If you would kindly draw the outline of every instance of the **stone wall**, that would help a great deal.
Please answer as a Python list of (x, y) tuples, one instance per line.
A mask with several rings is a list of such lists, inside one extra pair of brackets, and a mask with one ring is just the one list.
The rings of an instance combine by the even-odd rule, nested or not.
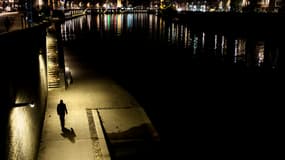
[[(1, 134), (0, 149), (0, 159), (35, 159), (37, 152), (46, 104), (47, 95), (46, 64), (46, 24), (42, 24), (23, 30), (18, 30), (0, 35), (0, 50), (2, 58), (1, 59), (2, 61), (0, 65), (2, 72), (1, 84), (4, 89), (0, 91), (4, 98), (1, 98), (0, 103), (1, 122), (0, 127)], [(34, 102), (36, 106), (35, 108), (28, 108), (27, 106), (15, 107), (15, 104), (25, 103), (28, 102)], [(19, 124), (19, 118), (24, 118), (25, 123)]]

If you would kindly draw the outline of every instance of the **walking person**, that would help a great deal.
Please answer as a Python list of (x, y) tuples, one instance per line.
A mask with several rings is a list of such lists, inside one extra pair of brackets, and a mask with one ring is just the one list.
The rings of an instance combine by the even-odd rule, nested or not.
[(60, 122), (62, 130), (62, 132), (65, 128), (65, 114), (68, 114), (66, 104), (62, 102), (64, 101), (61, 99), (59, 104), (57, 106), (57, 114), (58, 114), (60, 118)]
[(65, 67), (65, 89), (67, 89), (69, 85), (73, 83), (73, 77), (72, 79), (71, 69), (70, 71), (69, 67)]

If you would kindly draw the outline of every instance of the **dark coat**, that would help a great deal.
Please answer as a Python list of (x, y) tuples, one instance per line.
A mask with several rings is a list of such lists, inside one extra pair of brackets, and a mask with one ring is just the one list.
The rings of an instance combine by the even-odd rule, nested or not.
[(67, 115), (67, 111), (66, 104), (62, 103), (59, 103), (57, 106), (57, 114), (63, 116), (64, 116), (66, 112)]

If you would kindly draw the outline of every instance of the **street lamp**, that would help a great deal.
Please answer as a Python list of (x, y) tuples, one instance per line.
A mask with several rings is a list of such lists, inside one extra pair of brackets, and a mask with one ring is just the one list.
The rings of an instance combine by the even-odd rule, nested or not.
[(28, 106), (32, 108), (36, 107), (35, 106), (35, 104), (32, 100), (32, 102), (18, 103), (16, 103), (12, 106), (17, 107), (24, 107)]

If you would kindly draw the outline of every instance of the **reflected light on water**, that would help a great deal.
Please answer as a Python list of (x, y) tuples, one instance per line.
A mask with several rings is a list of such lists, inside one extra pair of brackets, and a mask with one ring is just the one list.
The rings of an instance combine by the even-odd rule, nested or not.
[(187, 48), (188, 48), (189, 44), (188, 45), (190, 35), (189, 34), (188, 28), (186, 27), (185, 26), (184, 37), (184, 47)]
[(164, 33), (165, 27), (163, 22), (165, 22), (161, 20), (163, 19), (159, 19), (159, 25), (160, 37), (162, 37)]
[(87, 25), (89, 30), (91, 30), (91, 16), (89, 14), (87, 17)]
[(171, 39), (171, 27), (168, 27), (167, 30), (167, 42), (169, 43)]
[(149, 30), (152, 31), (153, 27), (153, 23), (154, 15), (150, 14), (149, 19)]
[(122, 33), (122, 15), (120, 15), (122, 14), (118, 15), (117, 20), (117, 31), (118, 35), (121, 35)]
[(194, 56), (197, 52), (198, 44), (198, 38), (195, 34), (194, 36), (193, 45), (193, 54)]
[(104, 29), (107, 31), (111, 30), (110, 29), (110, 15), (108, 14), (109, 15), (104, 15)]
[(61, 25), (61, 31), (63, 40), (67, 40), (67, 24), (69, 23), (64, 23), (66, 24)]
[[(264, 62), (264, 58), (270, 58), (268, 62), (275, 66), (277, 65), (279, 51), (278, 48), (280, 46), (271, 45), (271, 41), (265, 41), (261, 39), (256, 40), (263, 43), (257, 45), (256, 42), (246, 44), (250, 37), (242, 35), (229, 35), (222, 32), (202, 30), (200, 28), (192, 30), (191, 25), (180, 23), (176, 21), (174, 22), (170, 20), (166, 21), (162, 17), (151, 14), (100, 14), (96, 15), (89, 15), (81, 17), (73, 19), (69, 25), (67, 20), (62, 32), (66, 35), (62, 37), (70, 37), (72, 32), (75, 40), (82, 29), (90, 28), (89, 29), (93, 35), (93, 31), (101, 37), (98, 38), (106, 38), (107, 41), (115, 35), (121, 47), (125, 46), (124, 41), (128, 41), (128, 34), (123, 33), (133, 32), (129, 35), (136, 35), (141, 36), (142, 33), (146, 33), (148, 40), (164, 45), (163, 48), (184, 48), (188, 49), (190, 54), (202, 55), (198, 58), (204, 59), (203, 55), (220, 56), (211, 59), (214, 60), (218, 60), (218, 63), (223, 63), (227, 61), (231, 63), (245, 62), (244, 65), (251, 64), (258, 65)], [(264, 57), (266, 51), (268, 51), (270, 55)], [(143, 35), (142, 40), (143, 41), (145, 37)], [(256, 57), (254, 58), (245, 58), (247, 57)], [(228, 57), (221, 57), (226, 56)]]
[(132, 22), (133, 20), (133, 15), (132, 14), (128, 14), (127, 17), (127, 27), (128, 29), (132, 28), (133, 24)]
[(61, 24), (61, 33), (63, 41), (66, 41), (75, 39), (75, 31), (74, 33), (76, 22), (79, 20), (75, 21), (69, 20), (65, 22), (66, 23)]
[(157, 25), (155, 24), (158, 24), (158, 17), (156, 16), (154, 16), (154, 22), (153, 20), (154, 28), (153, 32), (157, 30)]
[(259, 42), (259, 44), (258, 42), (256, 47), (257, 57), (257, 65), (260, 66), (261, 66), (264, 61), (264, 43), (263, 42)]
[(202, 48), (204, 48), (205, 44), (205, 33), (203, 31), (202, 36)]
[(96, 19), (96, 23), (98, 27), (97, 28), (98, 32), (100, 30), (101, 22), (100, 24), (101, 20), (100, 22), (100, 16), (97, 16)]
[(226, 45), (226, 41), (224, 36), (220, 37), (222, 38), (221, 43), (221, 55), (224, 55), (226, 53), (223, 51), (227, 49)]
[(183, 30), (187, 27), (185, 27), (182, 25), (181, 24), (179, 31), (179, 41), (182, 42), (184, 41), (185, 37), (184, 38), (185, 33), (184, 35), (185, 31)]
[(234, 57), (234, 63), (236, 63), (241, 60), (244, 60), (244, 57), (246, 53), (246, 48), (245, 50), (246, 46), (246, 41), (243, 39), (236, 39), (235, 42)]
[(217, 43), (218, 40), (217, 39), (217, 36), (218, 38), (217, 34), (215, 34), (214, 39), (214, 50), (218, 49), (217, 48), (218, 41)]
[(75, 31), (75, 26), (74, 22), (72, 23), (71, 21), (69, 24), (71, 29), (68, 29), (73, 32)]
[(234, 61), (236, 64), (236, 58), (238, 54), (238, 40), (235, 40), (235, 46), (234, 55), (235, 59)]
[(177, 33), (176, 29), (176, 25), (174, 24), (172, 24), (171, 30), (172, 32), (171, 33), (172, 37), (171, 35), (172, 39), (171, 37), (171, 43), (174, 44), (175, 43), (177, 34), (175, 33)]
[(80, 18), (79, 21), (80, 26), (80, 30), (84, 29), (83, 28), (83, 18)]

